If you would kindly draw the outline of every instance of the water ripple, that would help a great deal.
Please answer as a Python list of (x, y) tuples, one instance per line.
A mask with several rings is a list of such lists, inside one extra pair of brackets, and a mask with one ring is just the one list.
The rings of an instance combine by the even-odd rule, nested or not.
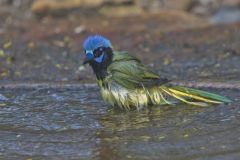
[[(28, 89), (2, 90), (0, 97), (1, 104), (0, 109), (0, 159), (25, 159), (29, 158), (36, 159), (127, 159), (185, 159), (203, 159), (207, 157), (211, 159), (230, 157), (236, 157), (240, 151), (240, 103), (237, 101), (229, 105), (223, 105), (207, 107), (197, 107), (180, 104), (175, 106), (155, 106), (139, 111), (135, 111), (127, 112), (112, 108), (102, 100), (97, 88), (93, 87), (83, 87), (79, 89), (47, 89), (49, 88)], [(238, 99), (239, 92), (234, 90), (224, 91), (233, 98)], [(1, 96), (7, 97), (5, 100)]]

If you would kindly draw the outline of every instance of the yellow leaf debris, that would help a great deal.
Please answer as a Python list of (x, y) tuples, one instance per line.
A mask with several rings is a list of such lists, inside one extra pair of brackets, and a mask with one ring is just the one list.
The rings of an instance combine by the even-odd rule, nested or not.
[(12, 47), (12, 42), (11, 41), (7, 41), (7, 42), (3, 44), (3, 48), (6, 49), (8, 49)]

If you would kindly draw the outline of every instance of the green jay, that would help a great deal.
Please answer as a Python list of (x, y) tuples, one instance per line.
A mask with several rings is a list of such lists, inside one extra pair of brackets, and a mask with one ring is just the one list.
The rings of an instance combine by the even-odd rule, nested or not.
[(99, 88), (102, 96), (104, 100), (110, 103), (111, 105), (120, 107), (120, 108), (128, 110), (133, 109), (139, 109), (146, 106), (151, 105), (175, 104), (182, 102), (193, 105), (201, 106), (205, 106), (211, 104), (216, 104), (227, 103), (231, 102), (231, 100), (223, 96), (208, 92), (197, 89), (190, 88), (182, 86), (171, 85), (166, 78), (162, 78), (159, 74), (155, 73), (141, 63), (141, 61), (127, 52), (123, 51), (114, 51), (111, 42), (106, 38), (102, 36), (98, 35), (93, 35), (95, 36), (90, 36), (84, 41), (83, 46), (85, 52), (86, 58), (84, 61), (84, 64), (89, 64), (92, 68), (96, 76)]

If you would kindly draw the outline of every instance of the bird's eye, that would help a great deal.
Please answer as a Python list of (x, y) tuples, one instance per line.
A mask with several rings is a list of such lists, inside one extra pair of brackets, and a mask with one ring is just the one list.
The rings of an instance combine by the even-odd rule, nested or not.
[(98, 56), (102, 55), (103, 49), (101, 46), (99, 49), (98, 47), (95, 51), (94, 49), (94, 56), (96, 57), (100, 57)]
[(100, 55), (100, 52), (97, 50), (94, 51), (94, 56), (97, 57)]

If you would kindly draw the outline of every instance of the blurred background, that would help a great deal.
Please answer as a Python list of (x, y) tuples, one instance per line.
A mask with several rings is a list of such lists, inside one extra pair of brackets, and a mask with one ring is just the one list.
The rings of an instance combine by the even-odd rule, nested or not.
[(68, 81), (93, 82), (94, 77), (89, 67), (80, 66), (84, 57), (82, 53), (82, 42), (89, 34), (101, 34), (108, 37), (112, 42), (116, 50), (127, 50), (135, 55), (142, 60), (147, 65), (157, 72), (173, 79), (203, 79), (216, 78), (226, 80), (239, 78), (239, 66), (238, 62), (239, 58), (240, 42), (240, 0), (0, 0), (0, 79), (1, 83), (17, 82)]

